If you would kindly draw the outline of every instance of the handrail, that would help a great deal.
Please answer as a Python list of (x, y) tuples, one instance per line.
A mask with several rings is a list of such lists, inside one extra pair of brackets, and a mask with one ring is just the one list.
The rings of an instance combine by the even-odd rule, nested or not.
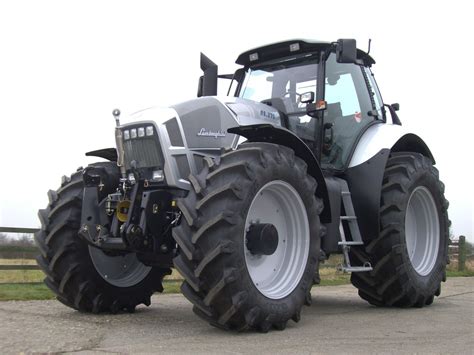
[(0, 227), (0, 234), (1, 232), (8, 233), (35, 233), (39, 231), (41, 229), (35, 228), (27, 228), (9, 227)]

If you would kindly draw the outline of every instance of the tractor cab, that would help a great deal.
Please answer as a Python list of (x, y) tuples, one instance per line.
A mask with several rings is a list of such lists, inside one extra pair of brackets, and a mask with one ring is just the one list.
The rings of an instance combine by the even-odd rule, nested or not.
[[(345, 170), (358, 140), (368, 127), (386, 121), (381, 97), (370, 69), (373, 59), (363, 52), (355, 49), (355, 44), (350, 49), (344, 39), (336, 43), (311, 42), (298, 40), (279, 43), (247, 51), (238, 57), (237, 63), (243, 65), (243, 74), (236, 75), (242, 77), (235, 93), (238, 97), (264, 103), (278, 110), (281, 114), (282, 126), (293, 132), (308, 145), (320, 162), (323, 169), (336, 170)], [(318, 102), (324, 102), (320, 113), (310, 110)], [(351, 51), (357, 53), (351, 57), (347, 52)]]

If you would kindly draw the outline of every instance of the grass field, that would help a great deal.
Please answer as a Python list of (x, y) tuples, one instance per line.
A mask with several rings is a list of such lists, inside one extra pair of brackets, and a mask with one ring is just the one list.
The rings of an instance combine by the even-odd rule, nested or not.
[[(50, 290), (43, 282), (38, 282), (34, 283), (0, 283), (0, 301), (15, 301), (38, 300), (46, 300), (55, 298), (54, 294)], [(180, 289), (181, 281), (175, 281), (172, 280), (164, 282), (164, 293), (179, 293)]]
[(10, 259), (0, 258), (0, 265), (36, 265), (36, 260), (32, 259)]
[(0, 301), (9, 301), (16, 300), (14, 301), (33, 300), (42, 300), (53, 299), (54, 297), (53, 293), (47, 287), (42, 281), (38, 283), (8, 283), (0, 284)]
[[(0, 271), (0, 301), (17, 300), (37, 300), (54, 299), (54, 294), (43, 284), (44, 274), (39, 270), (8, 270), (4, 271)], [(333, 265), (337, 264), (339, 259), (335, 258), (329, 260), (328, 264), (323, 264), (320, 270), (321, 282), (320, 286), (332, 286), (346, 284), (350, 283), (350, 275), (337, 271)], [(164, 284), (164, 293), (180, 293), (181, 277), (177, 271), (174, 269), (172, 274), (166, 277)], [(36, 261), (28, 259), (0, 259), (0, 265), (34, 265)], [(453, 266), (451, 264), (446, 276), (450, 277), (470, 277), (474, 276), (474, 270), (470, 267), (466, 270), (461, 272), (452, 270)]]

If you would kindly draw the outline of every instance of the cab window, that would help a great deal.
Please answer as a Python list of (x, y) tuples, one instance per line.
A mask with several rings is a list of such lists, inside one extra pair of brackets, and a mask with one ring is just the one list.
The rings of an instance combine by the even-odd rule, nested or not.
[(315, 150), (316, 140), (315, 128), (316, 130), (315, 119), (306, 114), (306, 104), (301, 103), (301, 94), (309, 92), (316, 94), (317, 57), (304, 55), (284, 61), (266, 64), (255, 68), (248, 69), (239, 97), (264, 103), (271, 106), (280, 111), (285, 122), (282, 122), (282, 126), (286, 126), (304, 141), (308, 145), (311, 150)]
[(327, 104), (327, 109), (324, 115), (325, 128), (321, 162), (323, 167), (338, 170), (342, 170), (347, 164), (359, 136), (374, 119), (369, 113), (373, 109), (366, 83), (362, 72), (363, 68), (357, 65), (351, 64), (340, 64), (335, 61), (335, 55), (332, 53), (326, 64), (325, 97)]

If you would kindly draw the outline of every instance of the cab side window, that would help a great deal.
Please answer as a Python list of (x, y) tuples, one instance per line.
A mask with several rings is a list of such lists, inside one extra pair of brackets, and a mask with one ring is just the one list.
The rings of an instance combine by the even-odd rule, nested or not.
[(336, 62), (334, 53), (330, 55), (326, 67), (325, 98), (328, 104), (324, 117), (325, 128), (323, 145), (322, 164), (325, 168), (340, 170), (344, 169), (348, 162), (359, 136), (373, 122), (374, 117), (368, 114), (374, 109), (363, 73), (363, 68), (357, 65), (351, 64), (341, 64)]
[(329, 104), (340, 103), (342, 114), (342, 116), (347, 116), (354, 115), (361, 111), (355, 88), (352, 77), (350, 73), (346, 73), (339, 76), (335, 84), (331, 85), (326, 84), (326, 100)]

